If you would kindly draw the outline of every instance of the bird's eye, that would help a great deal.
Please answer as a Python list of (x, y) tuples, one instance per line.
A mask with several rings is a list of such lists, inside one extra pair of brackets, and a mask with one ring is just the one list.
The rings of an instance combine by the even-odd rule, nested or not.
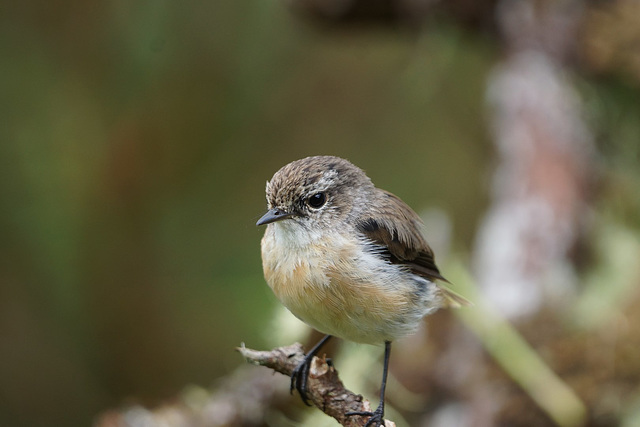
[(315, 209), (318, 209), (324, 205), (326, 201), (326, 197), (324, 193), (320, 192), (314, 194), (307, 199), (307, 202), (309, 206)]

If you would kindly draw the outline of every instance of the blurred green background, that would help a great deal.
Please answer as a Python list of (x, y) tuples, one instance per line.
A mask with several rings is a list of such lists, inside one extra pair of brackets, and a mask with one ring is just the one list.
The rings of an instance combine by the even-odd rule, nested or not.
[(243, 341), (257, 348), (265, 345), (264, 328), (277, 302), (263, 281), (258, 247), (262, 231), (253, 225), (265, 209), (264, 184), (276, 170), (288, 162), (308, 155), (331, 154), (347, 158), (367, 171), (376, 184), (399, 195), (418, 211), (435, 205), (447, 211), (454, 225), (454, 247), (463, 252), (471, 247), (476, 226), (486, 203), (487, 183), (492, 164), (483, 103), (486, 76), (497, 56), (494, 44), (440, 20), (421, 32), (370, 28), (329, 31), (292, 15), (283, 2), (221, 1), (208, 2), (129, 1), (0, 2), (0, 426), (87, 425), (99, 411), (130, 401), (152, 404), (171, 398), (187, 384), (207, 386), (242, 362), (233, 349)]

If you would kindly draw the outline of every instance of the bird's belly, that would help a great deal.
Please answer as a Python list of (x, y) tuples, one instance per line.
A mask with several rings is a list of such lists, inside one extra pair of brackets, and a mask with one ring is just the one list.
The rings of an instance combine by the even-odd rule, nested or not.
[(332, 255), (316, 250), (299, 250), (273, 259), (263, 252), (265, 278), (280, 301), (297, 317), (321, 332), (357, 342), (375, 344), (393, 340), (413, 332), (426, 312), (425, 305), (419, 296), (420, 291), (417, 284), (380, 258), (362, 259), (361, 251), (345, 250), (340, 253)]
[(322, 332), (357, 342), (377, 344), (396, 339), (413, 331), (422, 316), (411, 315), (417, 308), (411, 306), (403, 295), (387, 292), (367, 284), (360, 284), (356, 286), (352, 283), (348, 283), (332, 278), (328, 286), (320, 288), (315, 287), (307, 288), (303, 295), (295, 300), (282, 301), (293, 313), (311, 326)]

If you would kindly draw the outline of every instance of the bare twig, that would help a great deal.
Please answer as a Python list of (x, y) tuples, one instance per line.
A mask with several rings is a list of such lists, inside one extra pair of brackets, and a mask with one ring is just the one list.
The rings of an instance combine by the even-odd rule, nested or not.
[[(308, 395), (312, 403), (326, 414), (334, 418), (343, 426), (355, 427), (365, 425), (369, 417), (355, 416), (345, 416), (349, 412), (371, 411), (370, 403), (360, 395), (356, 394), (345, 388), (334, 367), (327, 363), (326, 359), (315, 357), (312, 362), (309, 373), (308, 386)], [(250, 363), (267, 367), (290, 377), (293, 371), (304, 358), (304, 351), (301, 344), (296, 343), (289, 346), (276, 348), (269, 351), (260, 351), (249, 349), (243, 346), (237, 349), (245, 358)], [(386, 427), (395, 427), (395, 423), (385, 420)]]

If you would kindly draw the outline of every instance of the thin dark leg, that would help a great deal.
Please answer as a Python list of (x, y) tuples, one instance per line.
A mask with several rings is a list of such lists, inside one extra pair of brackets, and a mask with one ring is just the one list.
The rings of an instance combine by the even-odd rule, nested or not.
[(327, 335), (319, 341), (305, 356), (302, 362), (296, 367), (292, 373), (291, 378), (290, 392), (293, 393), (294, 388), (298, 391), (303, 401), (306, 405), (310, 406), (309, 400), (307, 396), (307, 381), (312, 359), (321, 348), (332, 336), (331, 335)]
[(388, 372), (389, 358), (390, 360), (391, 342), (386, 340), (385, 345), (385, 349), (384, 362), (379, 405), (374, 412), (362, 411), (364, 412), (349, 412), (345, 414), (348, 416), (356, 415), (367, 416), (371, 416), (365, 425), (365, 427), (372, 425), (377, 427), (385, 425), (384, 420), (384, 410), (385, 392)]

